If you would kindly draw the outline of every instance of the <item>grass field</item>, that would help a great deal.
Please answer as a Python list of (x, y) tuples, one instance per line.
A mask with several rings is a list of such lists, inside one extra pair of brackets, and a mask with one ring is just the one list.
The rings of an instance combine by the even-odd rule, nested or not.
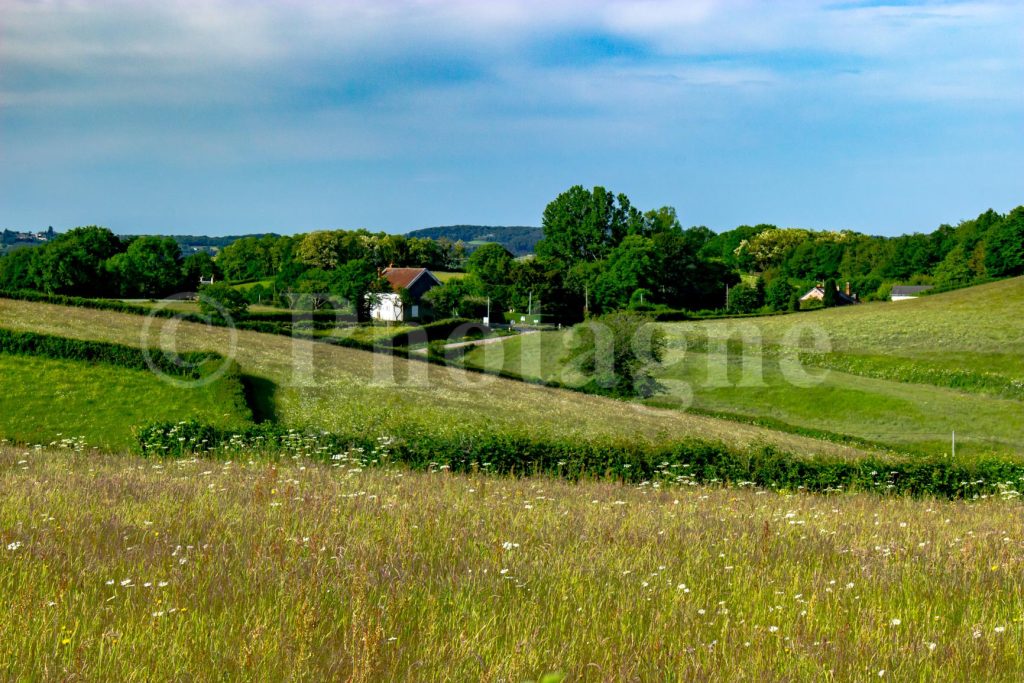
[(436, 271), (431, 271), (442, 283), (446, 283), (450, 281), (460, 279), (466, 277), (466, 273), (462, 272)]
[[(958, 454), (1007, 453), (1024, 454), (1024, 401), (1024, 323), (1024, 279), (1016, 279), (906, 302), (871, 304), (788, 316), (663, 324), (671, 342), (663, 367), (656, 373), (669, 392), (653, 401), (781, 423), (789, 426), (839, 433), (924, 453), (949, 453), (952, 431), (958, 432)], [(469, 365), (576, 384), (583, 379), (563, 365), (568, 333), (547, 332), (506, 341), (502, 348), (477, 348), (463, 358)], [(787, 380), (780, 366), (780, 352), (802, 327), (812, 327), (829, 338), (833, 353), (806, 361), (826, 366), (810, 370), (813, 386), (798, 386)], [(738, 338), (744, 330), (753, 341), (744, 352), (715, 345), (708, 340)]]
[[(239, 331), (234, 355), (243, 373), (260, 379), (273, 406), (272, 416), (291, 426), (312, 426), (332, 431), (387, 436), (397, 426), (409, 426), (435, 433), (509, 429), (590, 439), (665, 442), (688, 437), (720, 441), (738, 449), (769, 443), (787, 452), (810, 457), (817, 453), (860, 458), (862, 449), (736, 423), (527, 384), (399, 358), (277, 336)], [(156, 323), (150, 338), (142, 338), (147, 318), (135, 315), (0, 299), (0, 314), (8, 328), (135, 345), (158, 343), (156, 329), (174, 332), (180, 350), (215, 350), (231, 356), (231, 331), (188, 323)]]
[(151, 372), (85, 362), (0, 354), (0, 437), (33, 444), (46, 444), (68, 438), (83, 439), (89, 445), (109, 449), (126, 448), (133, 442), (132, 427), (158, 421), (176, 421), (194, 418), (212, 421), (226, 427), (240, 426), (251, 420), (251, 414), (245, 406), (225, 402), (218, 381), (195, 388), (176, 387), (164, 382)]
[(850, 494), (829, 496), (787, 495), (744, 489), (627, 487), (610, 483), (464, 476), (385, 469), (361, 471), (290, 459), (278, 462), (147, 461), (113, 455), (0, 448), (0, 659), (7, 679), (118, 680), (532, 680), (556, 670), (574, 680), (1017, 680), (1024, 663), (1024, 533), (1019, 503), (996, 500), (952, 503)]

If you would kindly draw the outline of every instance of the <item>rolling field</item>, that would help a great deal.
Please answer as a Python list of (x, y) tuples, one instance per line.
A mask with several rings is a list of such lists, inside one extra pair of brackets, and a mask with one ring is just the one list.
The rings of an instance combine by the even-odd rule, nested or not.
[(516, 479), (332, 466), (300, 458), (271, 462), (149, 461), (115, 455), (0, 448), (0, 665), (10, 679), (115, 680), (536, 680), (546, 672), (562, 672), (571, 680), (1018, 680), (1024, 661), (1024, 534), (1019, 501), (948, 502), (858, 494), (788, 495), (740, 488), (632, 487), (602, 482), (574, 484), (543, 478)]
[[(933, 454), (949, 453), (951, 432), (957, 431), (959, 455), (995, 453), (1024, 454), (1024, 314), (1024, 279), (1020, 278), (906, 302), (872, 304), (785, 316), (663, 324), (671, 342), (663, 367), (655, 373), (669, 391), (650, 403), (682, 406), (852, 436), (914, 452)], [(567, 342), (567, 332), (548, 332), (509, 340), (500, 349), (482, 347), (469, 352), (463, 360), (469, 365), (578, 385), (583, 379), (562, 364)], [(799, 328), (813, 328), (829, 340), (832, 353), (801, 356), (812, 381), (798, 386), (784, 376), (787, 343), (798, 337)], [(738, 340), (745, 335), (750, 342), (746, 349), (739, 348)]]
[(0, 437), (32, 444), (46, 444), (64, 439), (83, 439), (86, 444), (107, 449), (124, 449), (133, 443), (132, 427), (156, 421), (178, 421), (193, 418), (207, 420), (225, 427), (240, 427), (251, 420), (251, 413), (245, 406), (226, 401), (218, 381), (194, 388), (177, 387), (164, 382), (151, 372), (86, 362), (0, 354)]
[(238, 331), (236, 347), (232, 348), (232, 331), (181, 322), (157, 320), (148, 338), (143, 335), (147, 319), (136, 315), (0, 299), (0, 314), (7, 328), (140, 346), (175, 340), (179, 350), (214, 350), (236, 358), (244, 374), (257, 378), (264, 390), (265, 415), (291, 426), (310, 426), (337, 432), (387, 436), (398, 426), (417, 428), (432, 433), (471, 433), (482, 430), (523, 430), (535, 434), (662, 443), (690, 437), (718, 441), (739, 449), (767, 443), (799, 456), (823, 454), (854, 458), (864, 455), (862, 449), (712, 418), (541, 387), (460, 370), (280, 336)]

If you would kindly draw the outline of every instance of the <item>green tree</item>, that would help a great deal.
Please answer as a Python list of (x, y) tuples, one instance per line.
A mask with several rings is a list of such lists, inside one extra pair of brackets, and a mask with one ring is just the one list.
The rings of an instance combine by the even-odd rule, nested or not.
[(123, 244), (110, 230), (96, 226), (76, 228), (60, 235), (52, 242), (41, 248), (38, 263), (37, 286), (46, 292), (82, 296), (100, 296), (112, 293), (112, 286), (103, 262), (125, 249)]
[(765, 304), (775, 311), (783, 311), (789, 309), (791, 297), (795, 293), (794, 289), (784, 277), (776, 277), (767, 286), (765, 290)]
[(38, 257), (41, 250), (30, 248), (22, 248), (0, 257), (0, 290), (30, 290), (39, 289), (39, 270)]
[(837, 306), (839, 302), (838, 297), (838, 289), (836, 281), (831, 278), (825, 281), (823, 289), (824, 291), (822, 302), (823, 307), (828, 308)]
[(248, 305), (242, 293), (237, 289), (223, 282), (216, 282), (209, 285), (203, 285), (198, 292), (199, 305), (201, 312), (216, 319), (227, 320), (238, 319), (246, 313)]
[(643, 234), (644, 218), (630, 203), (628, 197), (622, 194), (616, 196), (602, 187), (595, 187), (591, 192), (576, 184), (545, 207), (542, 219), (544, 236), (535, 249), (539, 259), (557, 262), (566, 271), (581, 262), (594, 262), (602, 259), (628, 234)]
[(370, 320), (370, 312), (377, 298), (380, 294), (392, 292), (389, 283), (380, 275), (375, 267), (365, 259), (354, 259), (341, 266), (336, 272), (334, 292), (349, 302), (355, 313), (359, 322)]
[(1012, 211), (1000, 222), (992, 225), (986, 239), (986, 252), (985, 265), (990, 275), (996, 277), (1007, 277), (1024, 274), (1024, 206), (1019, 206)]
[(764, 299), (756, 286), (741, 282), (729, 290), (728, 312), (738, 314), (754, 313), (764, 305)]
[(572, 342), (565, 360), (589, 378), (588, 387), (592, 390), (617, 396), (632, 396), (649, 397), (661, 389), (651, 373), (663, 359), (666, 347), (665, 332), (647, 317), (633, 311), (617, 311), (574, 326)]
[(107, 269), (119, 275), (121, 293), (128, 296), (159, 297), (176, 292), (182, 285), (182, 262), (179, 245), (172, 237), (144, 236), (132, 240), (125, 252), (110, 259)]
[(476, 277), (482, 285), (483, 289), (481, 293), (496, 300), (504, 301), (506, 297), (506, 289), (510, 282), (513, 269), (514, 257), (505, 247), (497, 243), (489, 243), (481, 246), (470, 255), (466, 263), (466, 271)]
[(650, 239), (639, 235), (629, 235), (612, 250), (595, 282), (594, 296), (601, 309), (607, 311), (626, 307), (633, 292), (640, 288), (649, 289), (653, 286), (659, 262), (654, 242)]
[(223, 276), (217, 264), (209, 253), (203, 251), (199, 251), (185, 258), (182, 264), (182, 278), (183, 284), (186, 289), (199, 286), (201, 279), (222, 279)]
[(948, 288), (968, 285), (974, 278), (974, 273), (971, 268), (968, 258), (964, 251), (963, 247), (958, 245), (949, 252), (946, 257), (935, 269), (935, 285)]

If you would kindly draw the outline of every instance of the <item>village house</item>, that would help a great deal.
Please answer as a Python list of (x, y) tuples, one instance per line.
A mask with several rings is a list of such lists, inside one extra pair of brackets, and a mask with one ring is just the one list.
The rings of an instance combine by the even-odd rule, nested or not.
[(413, 320), (421, 318), (424, 312), (422, 297), (429, 291), (442, 283), (427, 268), (394, 268), (390, 267), (383, 270), (381, 274), (390, 285), (393, 292), (373, 295), (370, 313), (372, 320), (394, 322)]
[[(836, 289), (836, 299), (837, 305), (847, 305), (860, 303), (858, 295), (851, 291), (851, 285), (848, 280), (845, 285), (845, 290)], [(800, 302), (817, 301), (823, 301), (825, 293), (824, 284), (818, 284), (800, 298)]]

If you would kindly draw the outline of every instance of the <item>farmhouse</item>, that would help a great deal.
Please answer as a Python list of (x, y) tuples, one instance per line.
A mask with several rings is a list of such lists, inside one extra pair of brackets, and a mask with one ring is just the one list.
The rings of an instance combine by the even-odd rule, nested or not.
[[(836, 299), (837, 305), (847, 305), (859, 303), (859, 298), (856, 293), (852, 293), (850, 282), (846, 282), (845, 290), (836, 289)], [(814, 287), (800, 298), (800, 302), (815, 301), (821, 301), (824, 299), (825, 291), (823, 283)]]
[(890, 299), (895, 302), (904, 300), (915, 299), (922, 293), (931, 289), (932, 286), (925, 285), (923, 286), (893, 286), (891, 290)]
[(375, 320), (393, 322), (416, 319), (421, 317), (423, 306), (421, 302), (423, 295), (442, 283), (427, 268), (394, 268), (390, 267), (383, 270), (381, 274), (390, 285), (393, 292), (375, 295), (371, 308), (371, 318)]

